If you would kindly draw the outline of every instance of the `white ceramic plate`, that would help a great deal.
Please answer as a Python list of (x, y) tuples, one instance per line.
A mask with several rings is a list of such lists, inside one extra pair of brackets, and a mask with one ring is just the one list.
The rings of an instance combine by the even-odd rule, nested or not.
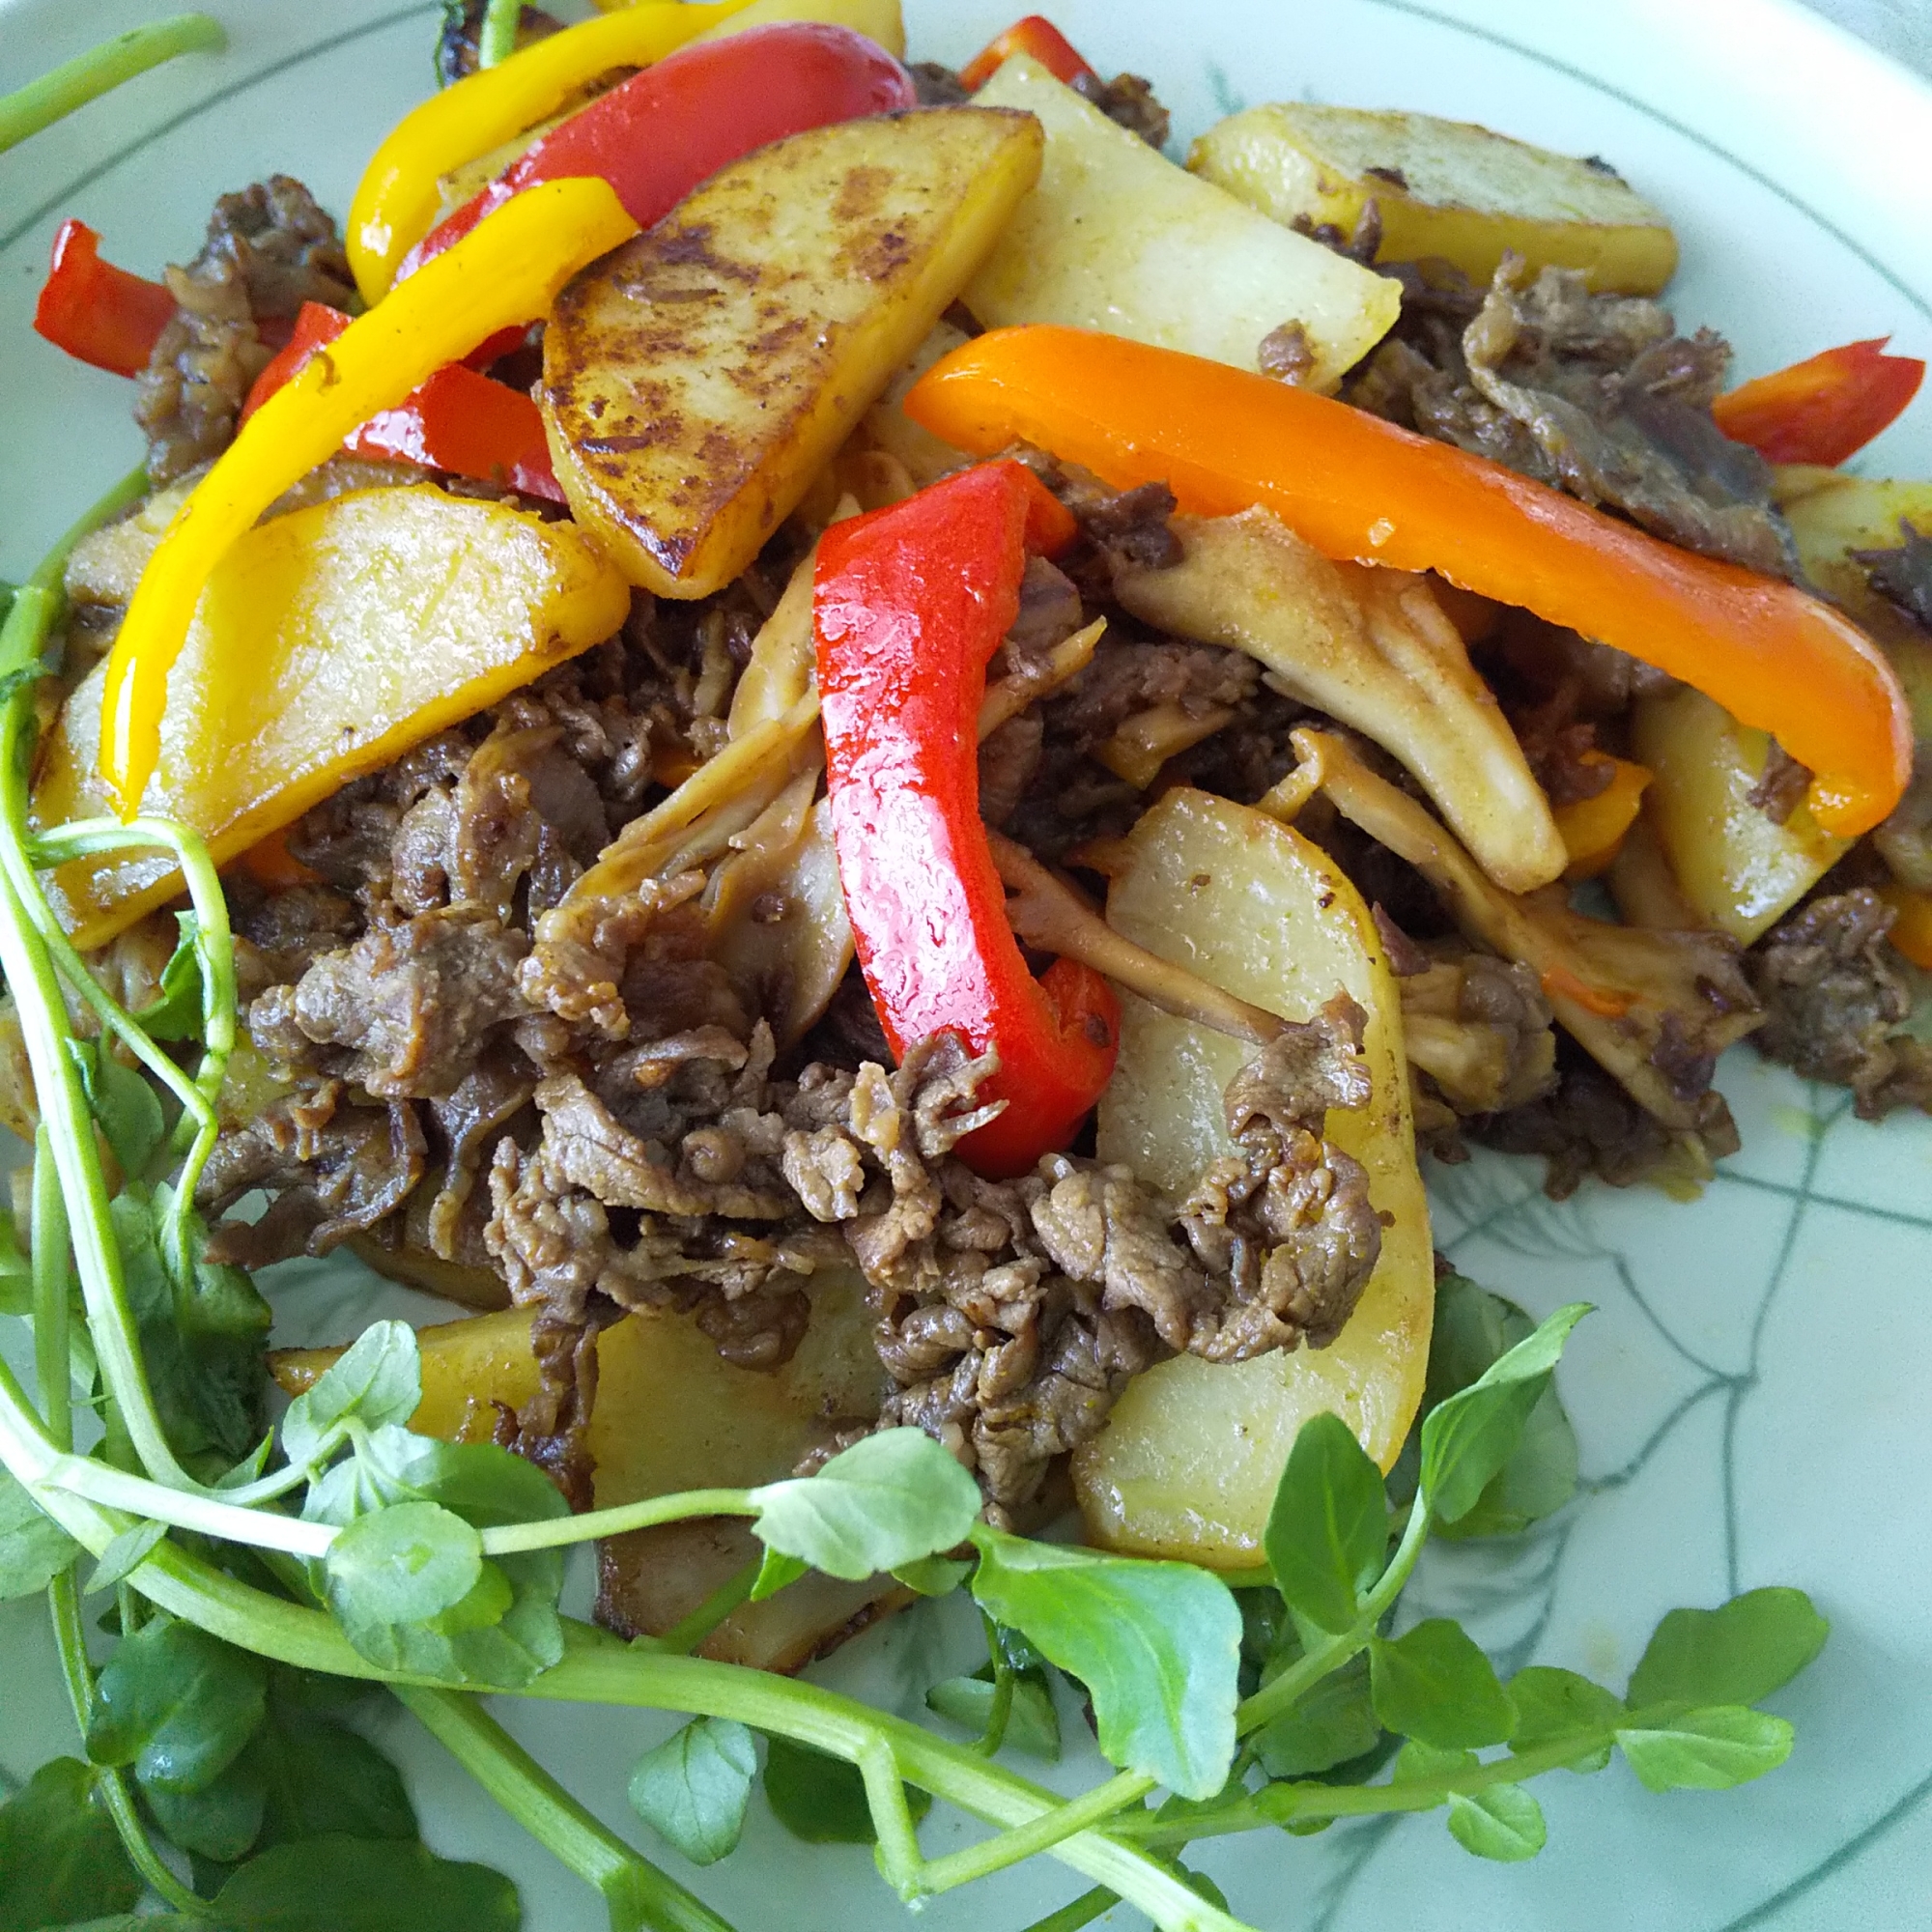
[[(1550, 1846), (1533, 1864), (1498, 1868), (1464, 1857), (1433, 1818), (1222, 1843), (1200, 1854), (1242, 1916), (1268, 1932), (1567, 1928), (1903, 1928), (1932, 1924), (1932, 1121), (1855, 1122), (1838, 1091), (1809, 1088), (1740, 1052), (1722, 1073), (1746, 1144), (1696, 1206), (1596, 1188), (1552, 1208), (1529, 1167), (1493, 1158), (1433, 1174), (1437, 1241), (1466, 1270), (1539, 1314), (1580, 1295), (1603, 1309), (1575, 1341), (1562, 1384), (1582, 1441), (1585, 1494), (1526, 1547), (1431, 1555), (1410, 1600), (1465, 1617), (1514, 1664), (1539, 1659), (1619, 1680), (1659, 1613), (1775, 1580), (1807, 1587), (1835, 1627), (1824, 1658), (1776, 1703), (1800, 1728), (1790, 1766), (1742, 1792), (1647, 1797), (1626, 1772), (1542, 1780)], [(1274, 97), (1412, 108), (1473, 119), (1574, 154), (1604, 154), (1674, 217), (1686, 259), (1672, 296), (1681, 323), (1721, 327), (1748, 375), (1845, 339), (1891, 332), (1902, 352), (1932, 355), (1932, 91), (1794, 7), (1768, 0), (1435, 0), (1212, 1), (1184, 10), (1139, 0), (1055, 0), (1054, 15), (1100, 66), (1151, 74), (1185, 139), (1225, 110)], [(428, 85), (435, 0), (207, 0), (231, 27), (231, 50), (160, 70), (0, 159), (0, 575), (14, 576), (137, 454), (124, 385), (63, 358), (26, 327), (55, 225), (72, 213), (100, 229), (109, 258), (144, 271), (192, 255), (213, 196), (278, 169), (301, 177), (339, 212), (374, 141)], [(670, 1864), (747, 1931), (851, 1932), (901, 1922), (863, 1851), (800, 1846), (756, 1807), (738, 1857), (703, 1875)], [(435, 1847), (510, 1870), (535, 1932), (601, 1926), (598, 1902), (519, 1833), (400, 1713), (380, 1728), (408, 1770)], [(641, 1718), (499, 1700), (503, 1719), (596, 1812), (642, 1837), (622, 1798), (628, 1764), (668, 1726)], [(74, 1744), (37, 1604), (0, 1607), (0, 1765), (12, 1779)], [(967, 1663), (974, 1636), (941, 1616), (899, 1619), (833, 1659), (825, 1676), (917, 1716), (925, 1684)], [(0, 90), (159, 9), (141, 0), (0, 0)], [(279, 1339), (342, 1339), (371, 1314), (440, 1307), (305, 1263), (275, 1283)], [(1045, 1864), (937, 1902), (922, 1916), (930, 1930), (1021, 1927), (1078, 1888)], [(1021, 10), (1019, 0), (913, 0), (915, 53), (957, 62)], [(1861, 459), (1871, 474), (1932, 475), (1932, 395)], [(924, 1833), (930, 1854), (969, 1829), (936, 1816)]]

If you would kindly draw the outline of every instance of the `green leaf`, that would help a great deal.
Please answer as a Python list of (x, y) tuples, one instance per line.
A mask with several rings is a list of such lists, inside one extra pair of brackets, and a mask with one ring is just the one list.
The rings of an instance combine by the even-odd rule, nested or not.
[(1518, 1671), (1506, 1688), (1517, 1712), (1517, 1725), (1510, 1741), (1512, 1749), (1519, 1754), (1576, 1738), (1578, 1755), (1565, 1762), (1565, 1768), (1580, 1774), (1602, 1770), (1609, 1761), (1612, 1733), (1625, 1715), (1624, 1701), (1594, 1682), (1567, 1669), (1536, 1665)]
[(1420, 1488), (1438, 1522), (1454, 1522), (1468, 1513), (1519, 1444), (1527, 1418), (1543, 1396), (1569, 1333), (1589, 1310), (1589, 1304), (1574, 1303), (1559, 1310), (1495, 1362), (1473, 1384), (1436, 1406), (1423, 1423)]
[(4, 1466), (0, 1466), (0, 1601), (38, 1594), (79, 1555), (81, 1547), (48, 1516)]
[(276, 1847), (248, 1861), (223, 1887), (215, 1902), (215, 1920), (224, 1932), (517, 1932), (522, 1918), (514, 1885), (490, 1867), (437, 1859), (418, 1843), (326, 1836)]
[(65, 1045), (79, 1073), (89, 1108), (126, 1176), (139, 1178), (165, 1133), (165, 1120), (159, 1099), (144, 1072), (122, 1065), (105, 1042), (69, 1037)]
[(1263, 1544), (1281, 1596), (1301, 1615), (1331, 1634), (1344, 1632), (1356, 1620), (1358, 1592), (1365, 1578), (1381, 1568), (1387, 1553), (1387, 1507), (1382, 1476), (1348, 1426), (1333, 1414), (1321, 1413), (1310, 1419), (1299, 1431), (1276, 1491)]
[(1476, 1856), (1502, 1862), (1520, 1861), (1535, 1857), (1547, 1843), (1547, 1825), (1536, 1798), (1517, 1783), (1501, 1783), (1468, 1795), (1453, 1793), (1448, 1798), (1447, 1829), (1463, 1848)]
[(981, 1556), (972, 1591), (998, 1622), (1017, 1628), (1054, 1663), (1081, 1680), (1093, 1698), (1101, 1750), (1117, 1765), (1152, 1776), (1182, 1797), (1204, 1800), (1221, 1790), (1234, 1751), (1241, 1619), (1232, 1594), (1218, 1578), (1191, 1565), (1103, 1556), (1084, 1549), (1027, 1541), (982, 1525), (972, 1532)]
[(92, 1595), (114, 1586), (139, 1566), (166, 1536), (169, 1525), (162, 1521), (147, 1520), (136, 1523), (115, 1537), (103, 1551), (84, 1587), (84, 1594)]
[(930, 1556), (895, 1567), (892, 1573), (895, 1579), (923, 1597), (942, 1597), (952, 1593), (969, 1577), (974, 1566), (970, 1561), (956, 1560), (941, 1556)]
[[(1437, 1523), (1437, 1533), (1453, 1539), (1517, 1534), (1561, 1508), (1575, 1493), (1577, 1472), (1577, 1449), (1574, 1431), (1551, 1380), (1525, 1417), (1520, 1440), (1473, 1505), (1456, 1523)], [(1423, 1414), (1480, 1379), (1491, 1365), (1532, 1332), (1534, 1324), (1520, 1308), (1465, 1278), (1452, 1273), (1437, 1283)]]
[(1629, 1683), (1628, 1699), (1636, 1706), (1674, 1702), (1696, 1706), (1754, 1704), (1792, 1679), (1819, 1654), (1831, 1628), (1803, 1590), (1771, 1586), (1742, 1594), (1714, 1611), (1679, 1607), (1662, 1619)]
[(639, 1759), (629, 1780), (628, 1793), (633, 1809), (694, 1864), (707, 1865), (729, 1854), (737, 1845), (758, 1765), (753, 1733), (744, 1725), (728, 1719), (696, 1719)]
[(808, 1575), (810, 1566), (795, 1557), (785, 1555), (768, 1546), (763, 1550), (759, 1569), (750, 1593), (750, 1602), (762, 1602)]
[(763, 1543), (830, 1576), (853, 1581), (957, 1547), (971, 1531), (982, 1502), (977, 1483), (947, 1451), (919, 1429), (899, 1428), (870, 1435), (828, 1461), (814, 1476), (771, 1484), (750, 1492), (758, 1513), (753, 1528)]
[(1372, 1638), (1369, 1651), (1373, 1704), (1378, 1717), (1386, 1728), (1444, 1750), (1505, 1743), (1515, 1730), (1515, 1713), (1486, 1656), (1455, 1621), (1438, 1617), (1422, 1622), (1397, 1639)]
[(1412, 1740), (1404, 1744), (1396, 1755), (1391, 1774), (1393, 1783), (1435, 1783), (1479, 1768), (1479, 1761), (1473, 1751), (1464, 1749), (1445, 1750)]
[(1292, 1778), (1315, 1776), (1373, 1750), (1383, 1733), (1372, 1704), (1367, 1657), (1359, 1654), (1312, 1687), (1295, 1705), (1266, 1725), (1254, 1739), (1262, 1765), (1271, 1778)]
[(204, 1859), (225, 1864), (240, 1861), (257, 1844), (264, 1819), (266, 1789), (260, 1768), (253, 1758), (252, 1746), (205, 1787), (191, 1793), (174, 1792), (159, 1784), (143, 1783), (143, 1794), (162, 1832), (178, 1846)]
[(156, 999), (133, 1015), (145, 1032), (156, 1042), (202, 1038), (204, 1015), (201, 924), (192, 911), (176, 914), (180, 934), (177, 946), (160, 976)]
[(415, 1333), (407, 1322), (392, 1320), (372, 1322), (310, 1388), (291, 1403), (282, 1424), (284, 1450), (292, 1465), (313, 1464), (323, 1453), (326, 1438), (353, 1417), (371, 1430), (386, 1424), (407, 1425), (421, 1401), (419, 1350)]
[(98, 1792), (98, 1776), (93, 1768), (71, 1758), (59, 1758), (40, 1767), (24, 1786), (0, 1805), (0, 1932), (24, 1932), (126, 1911), (135, 1903), (145, 1889), (127, 1859), (117, 1831)]
[[(1058, 1714), (1047, 1687), (1035, 1677), (1015, 1677), (1003, 1743), (1033, 1756), (1055, 1762), (1060, 1757), (1062, 1741)], [(960, 1676), (939, 1681), (926, 1691), (925, 1702), (930, 1710), (979, 1736), (984, 1736), (991, 1719), (996, 1689), (989, 1677)]]
[[(810, 1843), (873, 1843), (876, 1836), (861, 1773), (851, 1763), (773, 1734), (768, 1737), (763, 1789), (773, 1813), (791, 1834)], [(904, 1792), (915, 1823), (923, 1818), (931, 1806), (930, 1795), (907, 1785)]]
[(1753, 1779), (1784, 1763), (1792, 1748), (1793, 1727), (1785, 1719), (1732, 1704), (1652, 1718), (1640, 1711), (1631, 1725), (1617, 1730), (1617, 1742), (1642, 1784), (1656, 1793), (1680, 1788), (1723, 1789)]
[(337, 1534), (324, 1561), (327, 1599), (346, 1628), (371, 1624), (393, 1625), (429, 1622), (466, 1603), (485, 1574), (480, 1535), (470, 1523), (433, 1501), (399, 1502), (353, 1520)]
[(239, 1755), (263, 1719), (267, 1671), (261, 1660), (191, 1625), (162, 1615), (121, 1639), (99, 1679), (97, 1704), (86, 1736), (89, 1754), (99, 1763), (132, 1767), (144, 1786), (190, 1794), (206, 1789)]
[(417, 1831), (415, 1816), (400, 1773), (385, 1755), (355, 1731), (301, 1708), (285, 1692), (271, 1699), (270, 1719), (244, 1754), (259, 1767), (266, 1799), (260, 1848), (333, 1835), (363, 1839), (414, 1840)]

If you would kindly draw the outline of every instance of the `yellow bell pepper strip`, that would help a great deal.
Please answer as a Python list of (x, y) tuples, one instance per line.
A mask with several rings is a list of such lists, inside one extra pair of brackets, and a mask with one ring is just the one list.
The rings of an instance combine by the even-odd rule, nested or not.
[(1572, 884), (1600, 874), (1612, 864), (1640, 810), (1642, 797), (1653, 773), (1643, 765), (1599, 753), (1586, 753), (1582, 762), (1612, 767), (1607, 784), (1595, 795), (1554, 807), (1551, 813), (1570, 859), (1562, 876)]
[(1848, 838), (1876, 826), (1899, 800), (1910, 774), (1913, 731), (1905, 696), (1885, 656), (1848, 618), (1786, 583), (1681, 550), (1492, 462), (1302, 388), (1180, 353), (1087, 331), (1040, 326), (992, 331), (952, 352), (921, 378), (901, 406), (916, 423), (965, 451), (985, 455), (1025, 440), (1093, 470), (1117, 489), (1165, 481), (1186, 513), (1223, 517), (1262, 503), (1327, 556), (1440, 574), (1454, 583), (1610, 644), (1704, 691), (1743, 722), (1766, 730), (1814, 774), (1808, 804), (1822, 827)]
[(168, 679), (210, 573), (224, 553), (284, 491), (335, 451), (350, 434), (505, 325), (541, 317), (570, 276), (636, 233), (637, 225), (602, 180), (569, 179), (542, 185), (512, 200), (349, 327), (261, 407), (177, 512), (140, 581), (106, 667), (100, 747), (100, 777), (125, 815), (132, 814), (158, 755)]
[(1879, 896), (1891, 907), (1896, 915), (1887, 936), (1894, 950), (1918, 968), (1932, 971), (1932, 895), (1892, 882), (1877, 888)]
[(412, 109), (384, 140), (365, 170), (351, 204), (345, 244), (363, 300), (372, 305), (386, 293), (403, 257), (437, 222), (440, 177), (552, 116), (583, 86), (614, 68), (649, 65), (743, 9), (749, 0), (717, 0), (717, 4), (679, 4), (679, 0), (649, 0), (538, 41), (495, 67), (469, 75)]

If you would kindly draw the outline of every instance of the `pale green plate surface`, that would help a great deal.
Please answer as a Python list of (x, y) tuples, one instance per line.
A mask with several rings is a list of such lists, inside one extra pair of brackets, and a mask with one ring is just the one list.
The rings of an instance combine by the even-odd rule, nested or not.
[[(1741, 1793), (1648, 1798), (1625, 1771), (1543, 1781), (1550, 1849), (1526, 1867), (1478, 1864), (1431, 1819), (1246, 1841), (1203, 1854), (1240, 1914), (1267, 1932), (1661, 1930), (1932, 1926), (1932, 1122), (1914, 1117), (1875, 1128), (1743, 1053), (1721, 1072), (1747, 1145), (1696, 1207), (1594, 1188), (1552, 1208), (1527, 1168), (1492, 1159), (1433, 1174), (1438, 1241), (1464, 1269), (1539, 1313), (1578, 1296), (1602, 1307), (1575, 1341), (1563, 1386), (1582, 1439), (1585, 1495), (1509, 1561), (1471, 1548), (1429, 1560), (1412, 1602), (1457, 1610), (1516, 1663), (1535, 1658), (1619, 1679), (1660, 1611), (1773, 1580), (1809, 1588), (1835, 1625), (1825, 1658), (1777, 1701), (1801, 1731), (1791, 1765)], [(1672, 213), (1685, 246), (1678, 317), (1723, 327), (1750, 374), (1844, 339), (1892, 332), (1904, 353), (1932, 355), (1932, 94), (1803, 14), (1768, 0), (1263, 4), (1065, 0), (1053, 14), (1099, 65), (1151, 74), (1185, 136), (1238, 103), (1294, 97), (1453, 113), (1572, 152), (1604, 154)], [(303, 178), (339, 213), (373, 141), (425, 87), (435, 6), (365, 0), (209, 0), (232, 27), (232, 51), (153, 74), (0, 160), (0, 575), (14, 577), (136, 453), (122, 384), (69, 362), (26, 330), (53, 227), (70, 213), (101, 229), (109, 258), (145, 271), (191, 254), (213, 195), (278, 169)], [(800, 1847), (756, 1809), (741, 1855), (694, 1882), (747, 1932), (852, 1932), (902, 1922), (861, 1852)], [(400, 1714), (385, 1724), (440, 1851), (492, 1860), (518, 1878), (534, 1932), (575, 1932), (603, 1922), (594, 1901), (490, 1806)], [(594, 1808), (624, 1830), (623, 1773), (659, 1729), (644, 1719), (503, 1702), (504, 1718)], [(0, 1767), (12, 1779), (73, 1743), (36, 1604), (0, 1609)], [(915, 1715), (925, 1683), (962, 1665), (973, 1635), (944, 1618), (899, 1621), (842, 1652), (825, 1674)], [(0, 89), (159, 8), (118, 0), (0, 0)], [(338, 1269), (301, 1264), (276, 1286), (280, 1337), (339, 1340), (376, 1309), (432, 1309)], [(1076, 1889), (1046, 1867), (939, 1902), (921, 1917), (931, 1932), (1017, 1928)], [(957, 61), (1020, 10), (1017, 0), (914, 6), (916, 52)], [(1872, 474), (1932, 474), (1932, 397), (1864, 459)], [(926, 1849), (944, 1850), (955, 1826), (935, 1817)]]

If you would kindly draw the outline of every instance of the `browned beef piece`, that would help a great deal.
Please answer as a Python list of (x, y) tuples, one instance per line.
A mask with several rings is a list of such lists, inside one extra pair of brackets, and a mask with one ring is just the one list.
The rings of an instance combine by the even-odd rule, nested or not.
[(1090, 665), (1046, 705), (1047, 727), (1056, 738), (1070, 740), (1084, 749), (1105, 743), (1131, 716), (1157, 705), (1173, 703), (1191, 714), (1236, 705), (1253, 696), (1260, 681), (1259, 666), (1246, 654), (1214, 646), (1173, 641), (1120, 641), (1104, 637)]
[(1775, 738), (1770, 741), (1766, 764), (1759, 779), (1747, 794), (1747, 801), (1775, 824), (1783, 825), (1805, 795), (1813, 776), (1809, 768), (1790, 756)]
[[(442, 26), (437, 42), (436, 70), (439, 85), (446, 87), (477, 71), (479, 35), (489, 0), (445, 0)], [(562, 22), (539, 8), (524, 5), (520, 10), (515, 43), (519, 49), (562, 30)]]
[(1766, 1057), (1791, 1065), (1801, 1075), (1852, 1088), (1860, 1117), (1876, 1120), (1896, 1106), (1932, 1106), (1932, 1051), (1915, 1037), (1893, 1031), (1911, 1013), (1911, 994), (1886, 941), (1896, 913), (1866, 887), (1817, 897), (1781, 923), (1747, 955), (1747, 969), (1769, 1015), (1755, 1041)]
[(923, 61), (910, 64), (909, 71), (914, 82), (918, 103), (922, 107), (961, 105), (970, 101), (971, 96), (955, 71), (936, 62)]
[(311, 1082), (223, 1134), (205, 1168), (195, 1198), (205, 1213), (219, 1214), (251, 1190), (266, 1189), (275, 1195), (267, 1212), (256, 1223), (221, 1222), (210, 1235), (208, 1258), (252, 1268), (300, 1253), (324, 1255), (352, 1234), (371, 1229), (399, 1208), (424, 1172), (425, 1141), (413, 1108), (399, 1101), (381, 1108), (350, 1103), (341, 1081)]
[(1506, 258), (1478, 312), (1456, 333), (1460, 291), (1439, 271), (1426, 287), (1427, 305), (1410, 314), (1351, 387), (1350, 400), (1623, 515), (1675, 543), (1776, 575), (1797, 577), (1796, 553), (1785, 522), (1772, 504), (1770, 469), (1756, 452), (1722, 436), (1709, 412), (1729, 365), (1729, 346), (1707, 329), (1690, 338), (1675, 336), (1668, 313), (1650, 299), (1591, 295), (1577, 271), (1550, 268), (1530, 280), (1520, 258)]
[(1932, 632), (1932, 534), (1923, 533), (1902, 517), (1899, 547), (1852, 552), (1853, 560), (1864, 569), (1869, 585), (1917, 624)]
[(1171, 128), (1171, 116), (1153, 94), (1151, 84), (1141, 76), (1123, 72), (1103, 83), (1082, 77), (1074, 88), (1115, 122), (1157, 150), (1165, 146)]
[(192, 265), (165, 270), (179, 309), (159, 338), (137, 388), (135, 419), (149, 439), (149, 477), (157, 488), (219, 455), (231, 439), (246, 392), (272, 354), (256, 326), (265, 320), (293, 318), (306, 299), (345, 308), (354, 298), (354, 283), (333, 222), (299, 182), (279, 175), (217, 201), (203, 249)]
[(244, 873), (227, 885), (241, 999), (247, 1003), (271, 984), (298, 980), (321, 952), (335, 951), (355, 937), (362, 923), (356, 906), (344, 895), (320, 885), (299, 885), (266, 895), (249, 892)]
[[(384, 1099), (431, 1098), (452, 1094), (476, 1065), (494, 1029), (522, 1015), (516, 971), (527, 952), (527, 936), (484, 913), (459, 907), (426, 912), (399, 925), (374, 928), (351, 947), (320, 957), (294, 986), (273, 987), (251, 1008), (250, 1024), (258, 1048), (281, 1064), (319, 1065)], [(321, 1057), (306, 1052), (302, 1043), (337, 1050)]]

